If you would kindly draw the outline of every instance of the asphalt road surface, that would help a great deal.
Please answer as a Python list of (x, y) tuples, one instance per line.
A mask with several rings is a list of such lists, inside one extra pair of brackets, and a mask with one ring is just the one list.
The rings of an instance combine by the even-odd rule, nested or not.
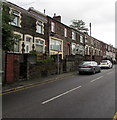
[(98, 73), (93, 75), (78, 75), (78, 74), (51, 82), (41, 85), (33, 86), (30, 88), (18, 91), (3, 95), (2, 98), (2, 103), (3, 105), (2, 110), (3, 118), (113, 118), (115, 111), (115, 81), (116, 75), (117, 73), (115, 65), (112, 69), (105, 69), (100, 72), (102, 73)]

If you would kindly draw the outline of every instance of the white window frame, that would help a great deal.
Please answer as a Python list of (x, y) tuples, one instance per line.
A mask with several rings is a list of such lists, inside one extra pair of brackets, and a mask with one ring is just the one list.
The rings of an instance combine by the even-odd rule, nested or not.
[(84, 43), (83, 40), (83, 36), (81, 34), (80, 36), (80, 43)]
[(64, 28), (64, 37), (67, 37), (67, 28)]
[[(62, 52), (62, 41), (60, 40), (52, 38), (50, 39), (50, 50), (52, 50), (52, 51), (59, 51)], [(58, 46), (61, 48), (59, 50), (57, 49), (52, 48), (52, 45), (55, 45), (52, 43), (52, 40), (56, 42), (56, 44), (58, 44)], [(57, 43), (58, 42), (58, 43)], [(60, 43), (60, 44), (59, 44)]]
[(74, 31), (72, 31), (72, 40), (76, 40), (76, 32)]
[[(76, 55), (76, 47), (76, 43), (72, 43), (72, 47), (71, 45), (72, 49), (72, 54), (75, 55)], [(73, 48), (73, 44), (75, 47), (75, 48)]]
[(13, 33), (17, 35), (21, 36), (21, 40), (19, 42), (19, 51), (18, 52), (14, 51), (14, 53), (21, 53), (22, 51), (22, 44), (23, 38), (23, 34), (22, 34), (18, 32), (14, 31)]
[[(10, 12), (9, 13), (13, 15), (15, 17), (13, 21), (11, 22), (9, 23), (14, 26), (21, 27), (21, 12), (16, 10), (12, 8), (10, 8)], [(14, 21), (16, 17), (17, 19), (17, 21), (15, 23)]]
[[(33, 37), (30, 35), (25, 35), (25, 49), (25, 53), (30, 53), (30, 52), (32, 49), (33, 41)], [(29, 50), (27, 52), (26, 49), (27, 45), (29, 48)], [(28, 42), (26, 38), (29, 37), (30, 38), (30, 42), (29, 40)]]
[(55, 22), (52, 21), (51, 24), (51, 32), (55, 32)]
[[(37, 37), (34, 38), (35, 42), (35, 49), (38, 53), (39, 51), (36, 50), (36, 45), (43, 46), (42, 54), (43, 53), (45, 53), (45, 40), (41, 38)], [(43, 44), (39, 43), (41, 42), (37, 43), (36, 40), (41, 41), (43, 41)]]
[[(37, 21), (36, 24), (36, 32), (42, 34), (44, 34), (44, 23), (41, 21)], [(41, 31), (39, 30), (41, 29)], [(40, 26), (40, 29), (39, 28)]]

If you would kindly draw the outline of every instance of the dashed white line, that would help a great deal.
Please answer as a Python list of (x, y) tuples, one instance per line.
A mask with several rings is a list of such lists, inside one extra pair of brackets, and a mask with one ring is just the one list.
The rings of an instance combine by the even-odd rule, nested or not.
[(101, 76), (95, 79), (90, 81), (91, 82), (93, 82), (103, 77), (104, 76)]
[(54, 97), (43, 102), (40, 104), (45, 104), (58, 98), (69, 93), (82, 87), (83, 86), (79, 86), (77, 87), (72, 89), (61, 94)]

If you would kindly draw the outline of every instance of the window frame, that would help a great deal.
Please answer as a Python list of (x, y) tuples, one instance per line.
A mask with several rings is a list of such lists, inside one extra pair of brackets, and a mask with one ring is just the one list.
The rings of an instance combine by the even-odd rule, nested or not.
[[(25, 53), (31, 53), (29, 52), (32, 50), (33, 40), (33, 36), (26, 34), (25, 37), (25, 46), (24, 50), (25, 48)], [(29, 48), (28, 52), (26, 50), (26, 46), (29, 46)], [(31, 38), (30, 41), (27, 41), (27, 37)]]
[(54, 32), (55, 34), (55, 22), (51, 21), (51, 32)]
[[(57, 39), (51, 38), (50, 41), (50, 50), (55, 51), (63, 52), (62, 51), (62, 41)], [(55, 46), (59, 46), (59, 49), (55, 49), (51, 47), (54, 45)], [(56, 43), (51, 42), (54, 41)], [(58, 43), (57, 44), (57, 42), (58, 42)], [(60, 45), (57, 45), (58, 44)]]
[[(41, 21), (37, 21), (36, 24), (36, 32), (40, 34), (44, 34), (44, 23)], [(40, 29), (39, 30), (39, 28), (40, 28)], [(41, 30), (41, 31), (40, 32), (40, 30)]]
[(84, 43), (83, 36), (84, 35), (80, 35), (80, 43)]
[[(35, 50), (38, 52), (43, 53), (45, 53), (45, 40), (38, 37), (33, 38), (35, 39)], [(43, 48), (42, 52), (41, 51), (37, 51), (36, 48), (37, 45), (43, 47)], [(41, 42), (37, 43), (36, 41), (38, 40), (39, 41), (43, 41), (43, 44), (39, 43)]]
[(72, 31), (72, 40), (76, 40), (76, 32), (74, 31)]
[(64, 29), (64, 37), (68, 37), (68, 31), (66, 27)]
[[(17, 27), (21, 27), (21, 12), (12, 8), (10, 8), (10, 12), (9, 13), (14, 16), (14, 18), (12, 22), (10, 22), (10, 24)], [(14, 20), (15, 20), (15, 21), (14, 22)]]

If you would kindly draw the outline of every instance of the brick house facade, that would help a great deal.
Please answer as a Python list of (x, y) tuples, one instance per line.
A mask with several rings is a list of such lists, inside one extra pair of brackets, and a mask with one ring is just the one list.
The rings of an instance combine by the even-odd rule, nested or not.
[(35, 50), (40, 53), (50, 55), (55, 55), (59, 54), (63, 60), (66, 56), (73, 55), (79, 55), (83, 56), (87, 59), (88, 56), (88, 60), (94, 60), (98, 61), (95, 58), (95, 56), (101, 57), (101, 59), (106, 58), (111, 59), (115, 59), (115, 52), (114, 47), (103, 42), (93, 37), (83, 33), (70, 27), (66, 25), (61, 22), (61, 16), (56, 16), (55, 14), (53, 18), (42, 13), (38, 11), (33, 8), (29, 8), (29, 10), (26, 10), (12, 3), (8, 2), (7, 3), (9, 6), (9, 14), (13, 14), (14, 16), (14, 21), (10, 23), (13, 27), (14, 31), (14, 34), (20, 35), (21, 39), (17, 40), (16, 39), (17, 45), (14, 45), (14, 51), (12, 52), (18, 53), (22, 53), (22, 52), (26, 53), (30, 53), (30, 51)]
[(30, 9), (28, 11), (18, 6), (8, 2), (9, 8), (9, 14), (11, 14), (15, 17), (14, 18), (13, 22), (9, 23), (10, 24), (12, 25), (14, 30), (14, 34), (16, 34), (20, 36), (21, 38), (20, 40), (16, 40), (17, 45), (14, 45), (14, 51), (12, 52), (18, 53), (22, 53), (22, 52), (26, 53), (30, 53), (30, 51), (35, 50), (40, 53), (45, 53), (45, 48), (46, 44), (47, 34), (45, 30), (47, 29), (47, 24), (46, 15), (43, 14), (37, 11), (32, 8), (28, 8)]

